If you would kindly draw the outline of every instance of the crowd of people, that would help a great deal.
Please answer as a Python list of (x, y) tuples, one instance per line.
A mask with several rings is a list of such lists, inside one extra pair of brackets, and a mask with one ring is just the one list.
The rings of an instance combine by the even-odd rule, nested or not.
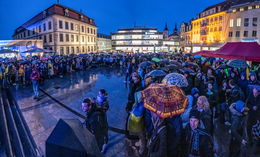
[[(216, 129), (216, 122), (228, 126), (231, 136), (229, 152), (229, 157), (236, 157), (243, 153), (243, 148), (254, 147), (254, 153), (259, 153), (260, 137), (259, 138), (260, 122), (260, 97), (259, 93), (260, 89), (260, 70), (259, 63), (253, 63), (247, 67), (237, 67), (228, 65), (227, 60), (216, 58), (211, 58), (195, 57), (190, 54), (174, 53), (153, 53), (121, 54), (113, 53), (115, 54), (88, 54), (64, 56), (60, 55), (51, 56), (47, 57), (29, 56), (20, 61), (15, 58), (0, 60), (0, 79), (11, 84), (29, 85), (33, 84), (34, 98), (39, 99), (39, 84), (43, 84), (45, 79), (51, 79), (82, 70), (86, 70), (91, 67), (104, 66), (112, 67), (117, 66), (125, 69), (126, 73), (125, 79), (125, 83), (129, 83), (130, 87), (126, 111), (129, 115), (127, 122), (128, 135), (133, 134), (138, 136), (141, 144), (138, 150), (139, 156), (158, 157), (212, 157), (218, 152), (214, 148), (214, 137)], [(139, 93), (154, 83), (162, 83), (163, 76), (151, 76), (147, 75), (154, 70), (163, 70), (166, 74), (173, 73), (178, 73), (183, 75), (187, 80), (189, 86), (181, 88), (188, 99), (188, 104), (185, 110), (182, 114), (167, 118), (161, 118), (155, 113), (143, 107), (144, 103), (143, 98)], [(101, 89), (98, 94), (97, 98), (86, 98), (82, 104), (82, 110), (87, 113), (86, 128), (95, 135), (100, 152), (105, 152), (108, 141), (108, 125), (106, 113), (109, 108), (107, 90)], [(137, 121), (136, 126), (130, 126), (131, 116), (133, 109), (138, 107), (140, 110)]]

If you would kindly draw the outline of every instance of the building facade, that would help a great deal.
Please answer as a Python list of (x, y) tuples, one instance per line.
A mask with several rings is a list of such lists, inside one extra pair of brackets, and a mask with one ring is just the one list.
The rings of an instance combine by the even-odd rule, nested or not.
[[(180, 42), (180, 46), (187, 52), (194, 52), (202, 50), (213, 50), (217, 49), (222, 46), (227, 42), (232, 41), (253, 41), (251, 40), (258, 41), (259, 37), (256, 32), (259, 32), (259, 27), (257, 28), (260, 16), (259, 11), (259, 0), (225, 0), (225, 1), (209, 7), (205, 9), (205, 10), (198, 14), (197, 18), (193, 19), (188, 23), (181, 23)], [(246, 22), (246, 26), (242, 26), (243, 22)], [(246, 33), (244, 38), (242, 33)]]
[(159, 52), (161, 49), (162, 44), (163, 40), (163, 33), (159, 32), (156, 28), (142, 27), (134, 27), (132, 28), (117, 29), (119, 30), (115, 33), (112, 33), (112, 49), (116, 51), (133, 52), (131, 53), (140, 52)]
[(98, 33), (97, 36), (97, 52), (111, 52), (112, 48), (112, 44), (111, 37), (112, 36), (103, 34)]
[(240, 4), (241, 5), (235, 5), (231, 7), (228, 11), (228, 30), (227, 41), (232, 42), (255, 41), (259, 43), (260, 35), (260, 1), (256, 2)]
[(71, 54), (76, 53), (97, 52), (97, 27), (95, 24), (94, 19), (90, 18), (83, 14), (67, 7), (57, 4), (55, 4), (38, 14), (28, 21), (21, 26), (16, 29), (13, 35), (13, 39), (39, 39), (43, 40), (43, 48), (51, 50), (57, 54)]

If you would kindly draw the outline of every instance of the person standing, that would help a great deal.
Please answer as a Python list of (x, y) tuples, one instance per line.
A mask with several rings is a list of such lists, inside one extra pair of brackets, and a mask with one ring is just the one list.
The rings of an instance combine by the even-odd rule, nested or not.
[(105, 114), (102, 110), (98, 109), (96, 103), (93, 102), (90, 98), (86, 98), (82, 103), (82, 109), (85, 113), (86, 112), (87, 117), (85, 122), (86, 126), (86, 127), (95, 137), (99, 148), (102, 153), (102, 148), (105, 143), (105, 140), (107, 133), (108, 128), (106, 127), (108, 126), (107, 122), (105, 118)]
[(189, 119), (189, 123), (185, 129), (184, 131), (182, 143), (182, 157), (213, 157), (213, 144), (212, 137), (202, 129), (199, 127), (200, 123), (200, 115), (201, 113), (197, 110), (193, 110), (190, 112)]
[(32, 82), (34, 94), (34, 99), (38, 99), (39, 97), (39, 82), (38, 82), (40, 78), (40, 74), (36, 68), (33, 68), (32, 72), (30, 76), (30, 78)]

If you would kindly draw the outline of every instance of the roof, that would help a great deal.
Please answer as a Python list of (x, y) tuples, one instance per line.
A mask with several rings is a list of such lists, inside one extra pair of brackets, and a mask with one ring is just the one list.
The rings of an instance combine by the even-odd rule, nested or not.
[[(75, 10), (65, 6), (58, 4), (53, 4), (53, 5), (41, 12), (26, 22), (15, 30), (16, 31), (21, 31), (18, 29), (22, 29), (27, 27), (39, 21), (43, 20), (43, 19), (53, 15), (59, 15), (67, 17), (72, 19), (81, 21), (87, 23), (91, 25), (96, 26), (94, 19), (90, 18), (82, 13), (79, 12)], [(68, 9), (68, 16), (65, 16), (64, 11), (66, 9)], [(47, 16), (45, 17), (44, 18), (44, 13)], [(81, 16), (82, 14), (82, 18)]]
[(229, 59), (240, 59), (249, 61), (260, 62), (260, 45), (256, 42), (229, 42), (227, 43), (219, 49), (214, 51), (202, 51), (194, 53), (192, 54), (195, 55), (199, 54), (201, 55), (209, 57), (215, 57)]
[(111, 39), (111, 36), (109, 35), (104, 34), (100, 33), (98, 33), (97, 36), (98, 38), (102, 38)]
[(157, 28), (151, 27), (137, 26), (133, 27), (127, 28), (118, 29), (118, 31), (129, 30), (157, 30)]

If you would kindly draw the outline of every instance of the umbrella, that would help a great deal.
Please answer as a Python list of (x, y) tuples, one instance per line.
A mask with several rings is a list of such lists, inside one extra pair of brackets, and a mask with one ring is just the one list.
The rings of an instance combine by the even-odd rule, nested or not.
[(151, 67), (153, 64), (153, 63), (149, 61), (145, 61), (139, 64), (140, 69), (141, 68)]
[(199, 68), (199, 65), (195, 63), (191, 62), (187, 62), (186, 61), (185, 66), (190, 66), (195, 68)]
[(248, 85), (250, 92), (255, 88), (256, 89), (259, 91), (260, 91), (260, 85)]
[(186, 78), (186, 77), (181, 74), (177, 73), (171, 73), (167, 75), (166, 75), (162, 81), (162, 83), (164, 83), (174, 85), (181, 87), (186, 87), (188, 86), (188, 82)]
[(154, 70), (152, 71), (145, 75), (147, 76), (144, 78), (153, 77), (163, 77), (167, 74), (162, 70)]
[(246, 61), (238, 59), (234, 59), (236, 60), (232, 60), (228, 61), (227, 65), (234, 68), (247, 68), (248, 66), (246, 62)]
[(218, 66), (217, 69), (226, 69), (231, 67), (226, 64), (222, 64)]
[(188, 100), (181, 89), (177, 86), (165, 84), (160, 84), (154, 83), (156, 84), (151, 84), (149, 87), (142, 91), (142, 97), (144, 101), (144, 107), (156, 113), (156, 114), (162, 118), (166, 118), (182, 114), (185, 110), (187, 103)]
[(100, 152), (94, 135), (89, 132), (86, 128), (82, 126), (81, 122), (77, 119), (60, 119), (52, 132), (46, 141), (46, 156), (49, 157), (69, 157), (73, 156), (80, 157), (100, 157), (102, 156)]
[(188, 68), (184, 68), (179, 70), (184, 73), (185, 72), (194, 73), (194, 71), (192, 69)]
[(9, 49), (1, 49), (0, 52), (0, 54), (13, 53), (17, 53), (19, 52)]
[(184, 55), (184, 57), (188, 57), (192, 55), (189, 53), (188, 53)]
[(152, 61), (156, 62), (160, 62), (160, 59), (158, 58), (152, 58)]
[(197, 59), (203, 57), (200, 55), (195, 55), (194, 58)]
[(170, 61), (169, 64), (174, 64), (178, 66), (178, 67), (182, 67), (181, 63), (180, 63), (176, 61)]

